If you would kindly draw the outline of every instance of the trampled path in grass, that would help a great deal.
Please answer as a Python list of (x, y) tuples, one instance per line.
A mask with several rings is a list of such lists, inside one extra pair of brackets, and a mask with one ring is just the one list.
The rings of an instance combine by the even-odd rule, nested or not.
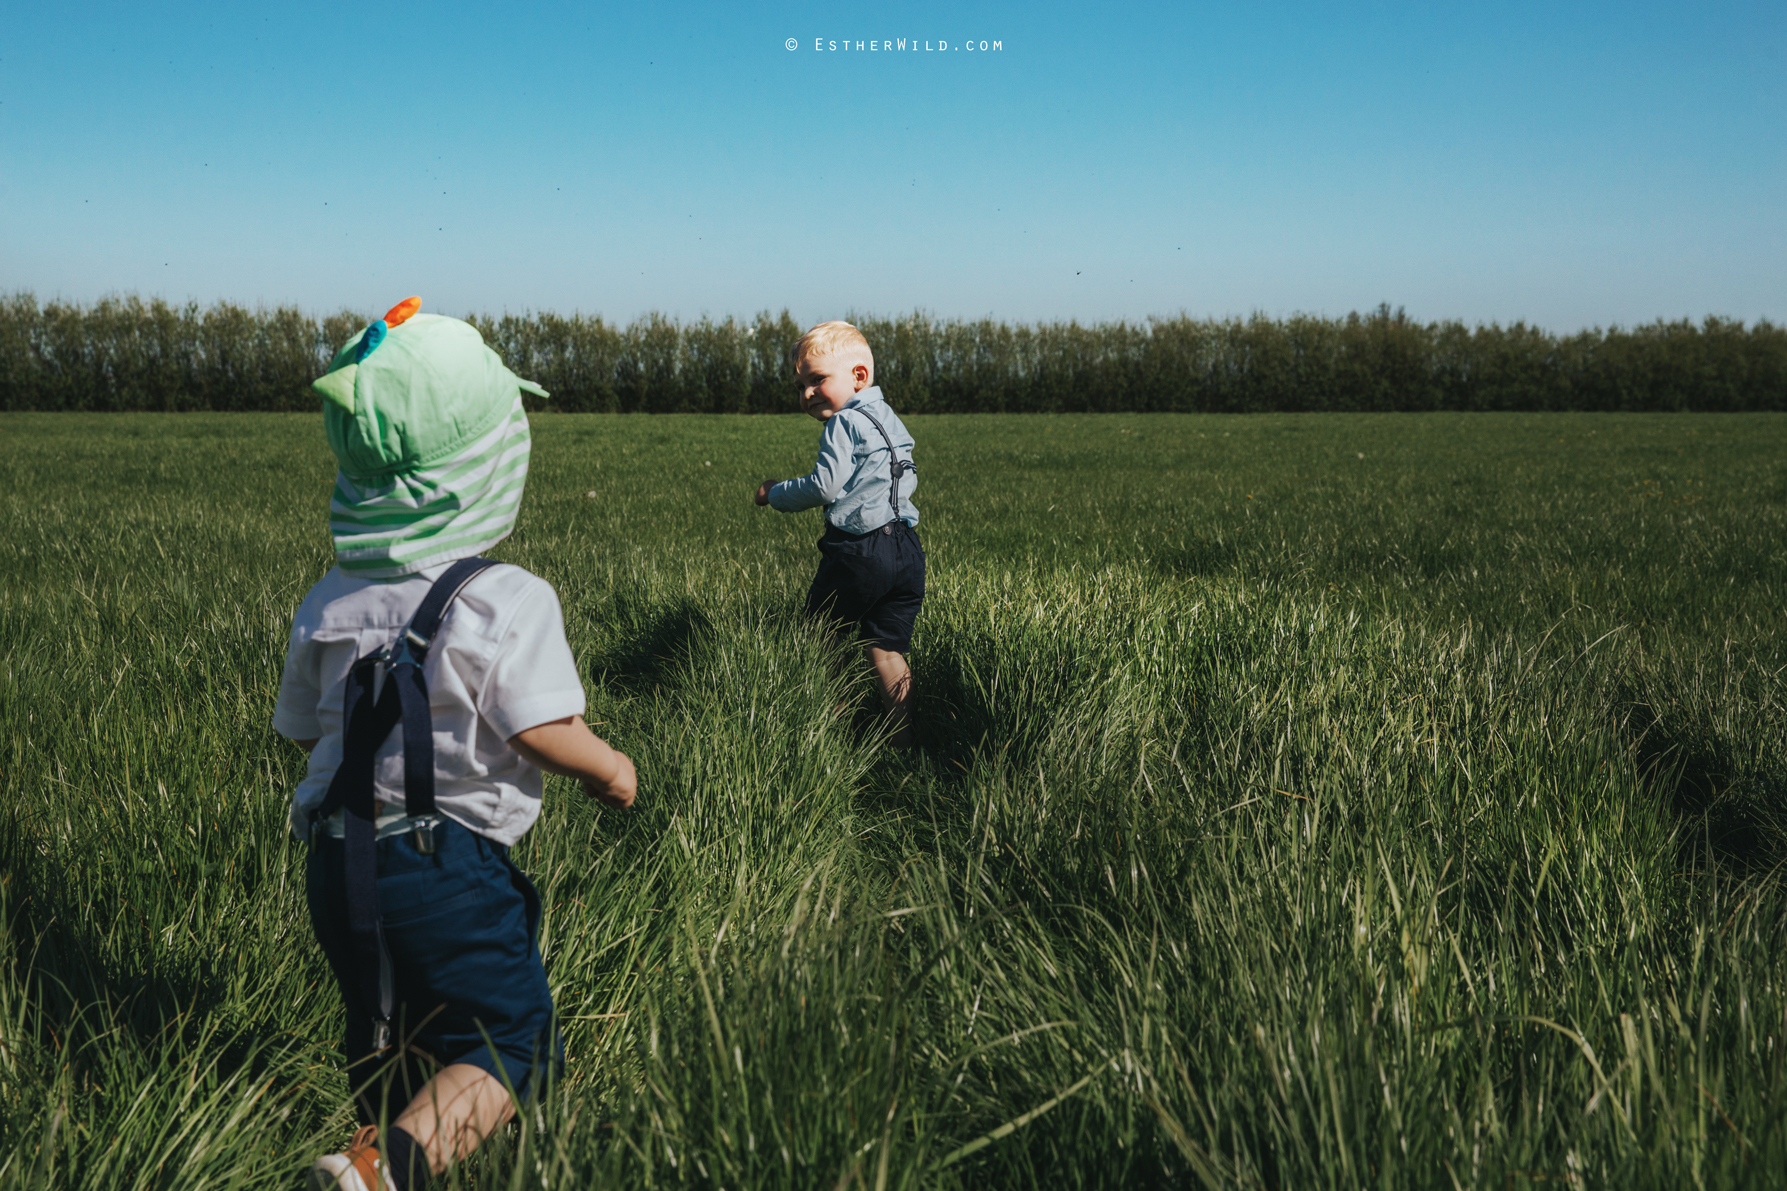
[[(797, 617), (821, 522), (752, 507), (755, 482), (805, 470), (817, 428), (804, 418), (542, 416), (518, 532), (493, 553), (555, 583), (601, 730), (639, 763), (640, 809), (602, 812), (552, 778), (542, 821), (516, 851), (547, 903), (543, 940), (572, 1061), (552, 1097), (450, 1177), (463, 1186), (966, 1187), (1755, 1186), (1785, 1168), (1787, 756), (1782, 699), (1787, 420), (1777, 415), (915, 416), (930, 589), (913, 650), (926, 748), (911, 756), (883, 749), (861, 666)], [(285, 837), (285, 804), (302, 756), (268, 727), (292, 609), (331, 560), (324, 518), (332, 467), (317, 418), (294, 415), (8, 415), (0, 418), (0, 897), (0, 1182), (19, 1187), (286, 1187), (347, 1129), (335, 996), (302, 911), (303, 847)]]

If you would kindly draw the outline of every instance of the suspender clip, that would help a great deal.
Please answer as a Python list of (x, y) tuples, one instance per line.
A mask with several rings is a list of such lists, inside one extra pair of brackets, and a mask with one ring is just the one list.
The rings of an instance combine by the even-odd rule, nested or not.
[(883, 439), (889, 455), (891, 483), (889, 497), (890, 505), (896, 518), (900, 518), (899, 491), (902, 478), (907, 472), (917, 473), (917, 465), (911, 461), (899, 459), (891, 438), (880, 422), (865, 409), (855, 408), (854, 412), (861, 413), (875, 428)]
[(434, 833), (434, 824), (429, 818), (417, 822), (413, 832), (414, 841), (417, 852), (422, 855), (434, 855), (436, 851), (436, 843)]

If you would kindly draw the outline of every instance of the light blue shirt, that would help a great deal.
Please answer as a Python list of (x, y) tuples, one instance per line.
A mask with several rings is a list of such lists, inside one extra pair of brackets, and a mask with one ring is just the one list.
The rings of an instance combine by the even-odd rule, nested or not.
[[(887, 442), (866, 417), (853, 415), (852, 411), (862, 411), (882, 424), (899, 458), (910, 462), (914, 439), (874, 385), (860, 392), (822, 424), (817, 463), (808, 476), (775, 484), (768, 493), (769, 506), (787, 513), (824, 505), (829, 523), (846, 532), (860, 534), (875, 530), (895, 519), (896, 513), (890, 499), (892, 481)], [(898, 517), (915, 526), (920, 515), (909, 499), (917, 484), (917, 474), (910, 469), (901, 476)]]

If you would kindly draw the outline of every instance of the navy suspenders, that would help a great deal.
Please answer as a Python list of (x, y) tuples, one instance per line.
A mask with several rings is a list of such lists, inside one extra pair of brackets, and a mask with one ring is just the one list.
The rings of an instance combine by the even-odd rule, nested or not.
[(890, 493), (890, 503), (896, 518), (900, 517), (899, 496), (900, 483), (903, 476), (908, 471), (916, 473), (917, 465), (909, 460), (900, 460), (888, 434), (880, 422), (863, 408), (856, 407), (848, 411), (858, 413), (867, 418), (880, 434), (887, 446), (890, 457), (890, 467), (892, 483)]
[[(343, 810), (348, 924), (356, 964), (361, 1002), (374, 1017), (374, 1049), (388, 1046), (394, 999), (393, 973), (378, 906), (374, 763), (378, 749), (401, 722), (404, 763), (405, 816), (412, 822), (418, 852), (434, 853), (435, 804), (432, 721), (422, 666), (448, 606), (472, 578), (496, 563), (476, 556), (455, 562), (433, 585), (403, 632), (392, 643), (357, 660), (348, 676), (344, 697), (345, 722), (342, 760), (321, 803), (311, 815), (313, 839), (319, 821)], [(382, 666), (386, 677), (381, 690), (376, 679)]]

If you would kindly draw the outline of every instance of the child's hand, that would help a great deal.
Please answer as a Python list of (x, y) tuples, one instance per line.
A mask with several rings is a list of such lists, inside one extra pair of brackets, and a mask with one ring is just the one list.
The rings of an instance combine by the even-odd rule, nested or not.
[(635, 768), (630, 760), (625, 754), (615, 750), (613, 755), (618, 763), (618, 770), (614, 778), (605, 783), (586, 777), (583, 782), (586, 793), (603, 804), (618, 809), (626, 809), (634, 803), (637, 791), (637, 778)]
[(778, 481), (772, 480), (766, 480), (761, 483), (756, 491), (754, 499), (757, 506), (764, 506), (768, 505), (769, 491)]
[[(637, 776), (631, 760), (592, 733), (580, 717), (565, 717), (559, 720), (534, 726), (511, 737), (509, 743), (521, 756), (544, 771), (580, 780), (589, 795), (609, 806), (624, 809), (632, 804), (636, 796)], [(613, 774), (604, 780), (603, 773)]]

